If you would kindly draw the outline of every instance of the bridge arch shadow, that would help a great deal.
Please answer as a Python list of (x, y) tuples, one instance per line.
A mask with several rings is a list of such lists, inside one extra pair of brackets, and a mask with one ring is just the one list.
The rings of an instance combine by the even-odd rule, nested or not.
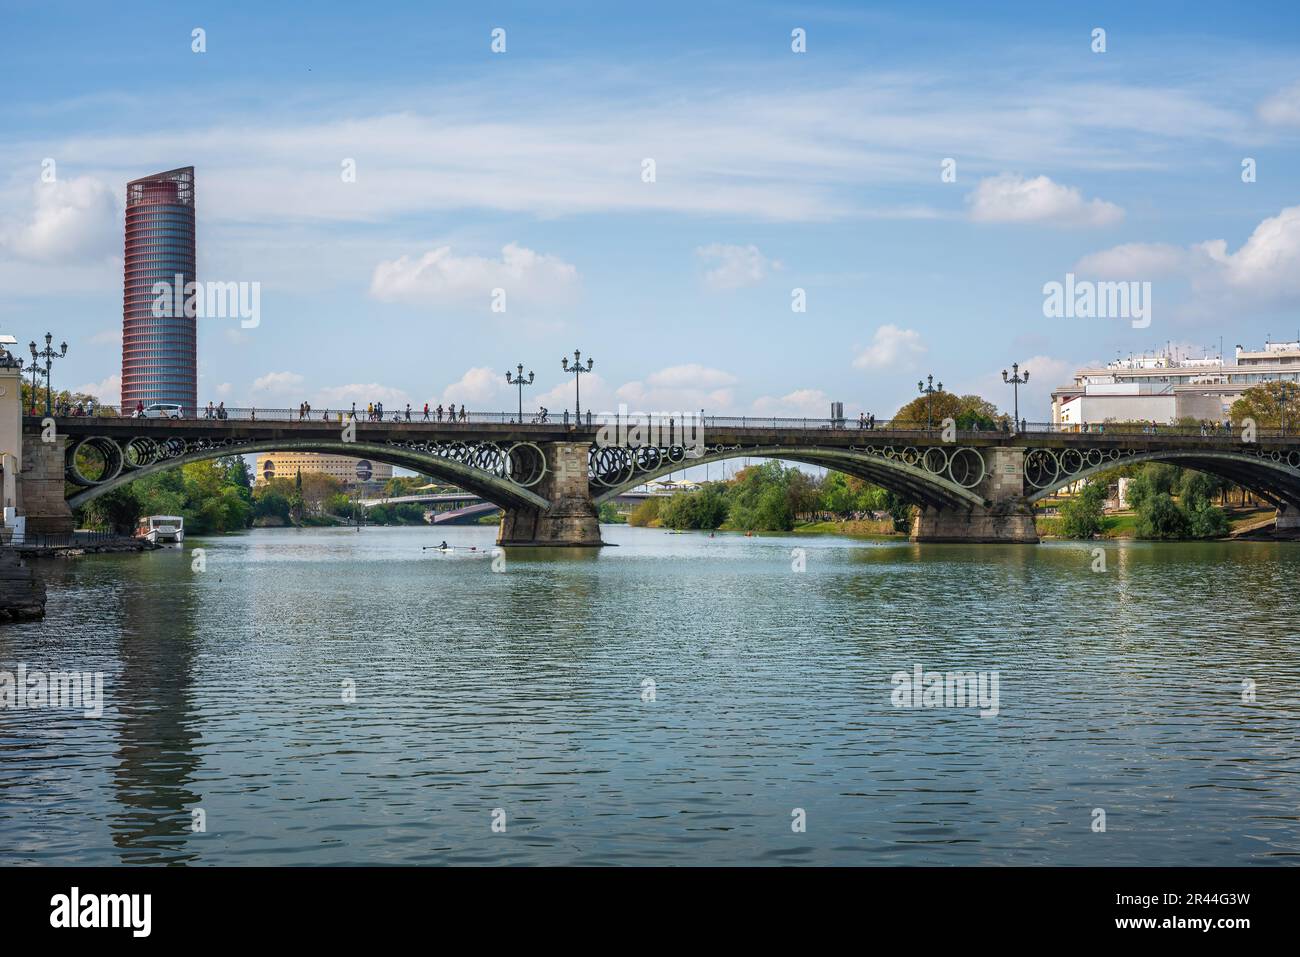
[(607, 476), (605, 485), (592, 475), (591, 490), (593, 501), (598, 505), (648, 482), (688, 468), (739, 458), (757, 458), (795, 462), (837, 471), (875, 484), (920, 505), (943, 509), (968, 509), (988, 507), (989, 503), (972, 487), (966, 487), (951, 479), (898, 459), (855, 449), (835, 449), (818, 447), (758, 446), (754, 447), (706, 447), (706, 453), (696, 458), (685, 457), (634, 473), (631, 477), (621, 481)]
[(80, 491), (67, 499), (69, 507), (78, 508), (114, 490), (151, 475), (192, 462), (271, 451), (297, 451), (347, 455), (354, 458), (364, 458), (426, 474), (455, 485), (501, 508), (530, 508), (546, 511), (551, 503), (538, 493), (505, 478), (459, 462), (413, 449), (379, 443), (351, 442), (315, 438), (265, 440), (199, 449), (132, 469), (123, 468), (115, 477)]

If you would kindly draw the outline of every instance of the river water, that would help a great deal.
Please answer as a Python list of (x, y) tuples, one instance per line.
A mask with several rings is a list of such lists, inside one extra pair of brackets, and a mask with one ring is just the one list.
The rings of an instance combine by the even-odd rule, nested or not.
[[(1223, 865), (1300, 863), (1300, 629), (1292, 610), (1300, 575), (1300, 545), (1263, 543), (1104, 544), (1104, 572), (1088, 544), (929, 546), (817, 536), (735, 536), (605, 527), (616, 548), (590, 553), (512, 551), (493, 570), (491, 527), (341, 530), (266, 529), (143, 555), (97, 556), (43, 565), (51, 596), (44, 622), (0, 627), (0, 669), (103, 672), (103, 716), (46, 708), (0, 710), (0, 863), (364, 864), (910, 864)], [(984, 671), (988, 692), (997, 677), (996, 716), (972, 707), (899, 707), (894, 675)], [(457, 551), (421, 551), (445, 537)]]

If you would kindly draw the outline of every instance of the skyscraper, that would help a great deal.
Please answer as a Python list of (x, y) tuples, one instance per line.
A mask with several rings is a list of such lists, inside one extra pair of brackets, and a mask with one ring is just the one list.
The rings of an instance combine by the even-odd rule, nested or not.
[(182, 284), (173, 301), (174, 306), (184, 304), (184, 285), (196, 280), (194, 168), (186, 167), (141, 178), (126, 184), (122, 369), (122, 407), (133, 410), (137, 403), (180, 403), (191, 416), (197, 410), (197, 343), (195, 318), (183, 308), (156, 309), (155, 283)]

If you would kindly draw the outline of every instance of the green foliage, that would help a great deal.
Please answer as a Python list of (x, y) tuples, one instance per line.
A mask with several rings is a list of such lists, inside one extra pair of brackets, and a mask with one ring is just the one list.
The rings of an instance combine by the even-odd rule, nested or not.
[(655, 498), (648, 498), (641, 502), (628, 516), (628, 524), (637, 527), (650, 527), (657, 523), (660, 513), (660, 504), (663, 499)]
[(605, 524), (622, 524), (627, 522), (627, 518), (618, 509), (614, 502), (610, 501), (605, 501), (599, 506), (598, 515), (598, 521)]
[(1253, 419), (1258, 428), (1278, 428), (1285, 424), (1289, 431), (1300, 427), (1300, 383), (1276, 381), (1265, 383), (1246, 389), (1231, 407), (1230, 415), (1233, 422), (1240, 423), (1247, 418)]
[(664, 503), (659, 511), (661, 525), (677, 530), (692, 529), (717, 529), (727, 520), (729, 510), (726, 487), (720, 483), (710, 483), (695, 491), (677, 493)]
[(1226, 515), (1223, 510), (1211, 504), (1207, 501), (1203, 501), (1193, 506), (1184, 508), (1188, 518), (1188, 530), (1191, 537), (1200, 539), (1217, 538), (1227, 535), (1229, 530), (1229, 523)]
[(256, 509), (249, 488), (239, 482), (240, 467), (235, 467), (227, 460), (208, 460), (189, 464), (147, 476), (102, 496), (86, 506), (81, 513), (82, 522), (88, 527), (128, 533), (140, 517), (160, 514), (179, 515), (184, 518), (187, 532), (198, 535), (227, 533), (248, 527)]
[(1059, 526), (1059, 533), (1062, 537), (1078, 539), (1089, 539), (1103, 530), (1103, 510), (1106, 494), (1106, 485), (1099, 482), (1087, 482), (1081, 491), (1063, 504), (1060, 509), (1061, 519)]
[(421, 505), (412, 503), (377, 505), (366, 510), (366, 520), (369, 524), (384, 525), (420, 525), (425, 524), (424, 515), (425, 507)]
[(794, 527), (795, 509), (792, 502), (803, 497), (804, 491), (800, 479), (792, 477), (791, 473), (807, 478), (794, 467), (786, 467), (774, 461), (742, 470), (731, 483), (729, 517), (730, 525), (741, 530), (791, 531)]
[(893, 522), (895, 532), (909, 532), (914, 511), (914, 506), (903, 497), (891, 491), (885, 491), (885, 508), (889, 513)]
[(1167, 492), (1153, 492), (1146, 497), (1138, 509), (1137, 537), (1141, 539), (1167, 540), (1184, 538), (1188, 536), (1189, 524), (1187, 515), (1173, 500)]

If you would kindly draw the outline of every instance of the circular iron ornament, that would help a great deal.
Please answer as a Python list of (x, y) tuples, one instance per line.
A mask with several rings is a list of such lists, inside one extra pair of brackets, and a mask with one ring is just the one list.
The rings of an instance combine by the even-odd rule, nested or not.
[(931, 474), (942, 475), (946, 472), (950, 463), (949, 453), (943, 448), (938, 446), (927, 448), (921, 457), (920, 463), (923, 469)]
[(547, 466), (544, 451), (533, 442), (520, 442), (512, 445), (504, 451), (505, 475), (511, 482), (522, 487), (530, 487), (540, 482), (547, 472)]
[(1097, 449), (1090, 449), (1085, 454), (1084, 458), (1088, 467), (1095, 467), (1100, 465), (1104, 459), (1104, 451)]
[(900, 458), (903, 463), (910, 466), (914, 466), (918, 464), (921, 454), (915, 447), (906, 447), (901, 451)]
[(633, 460), (638, 471), (645, 472), (653, 471), (659, 467), (665, 457), (663, 451), (657, 447), (651, 446), (646, 446), (633, 450)]
[(1060, 456), (1058, 461), (1062, 472), (1067, 475), (1073, 475), (1083, 470), (1085, 462), (1083, 454), (1075, 449), (1071, 448), (1063, 451)]
[[(124, 457), (122, 450), (112, 438), (101, 436), (90, 436), (80, 440), (67, 451), (65, 474), (75, 484), (86, 488), (114, 480), (122, 471)], [(97, 456), (103, 463), (97, 475), (89, 475), (83, 471), (80, 460), (83, 452), (88, 452)]]
[(146, 437), (137, 437), (128, 441), (123, 450), (123, 467), (132, 470), (149, 465), (157, 459), (159, 452), (157, 443), (153, 439)]
[(1300, 469), (1300, 451), (1291, 451), (1287, 453), (1287, 465), (1294, 469)]
[(948, 473), (952, 481), (964, 488), (970, 489), (979, 485), (986, 476), (986, 468), (983, 456), (973, 449), (969, 448), (959, 448), (954, 451), (948, 462)]
[(1024, 464), (1024, 473), (1025, 479), (1034, 489), (1043, 489), (1054, 483), (1061, 474), (1060, 464), (1054, 453), (1048, 449), (1032, 449), (1025, 455)]

